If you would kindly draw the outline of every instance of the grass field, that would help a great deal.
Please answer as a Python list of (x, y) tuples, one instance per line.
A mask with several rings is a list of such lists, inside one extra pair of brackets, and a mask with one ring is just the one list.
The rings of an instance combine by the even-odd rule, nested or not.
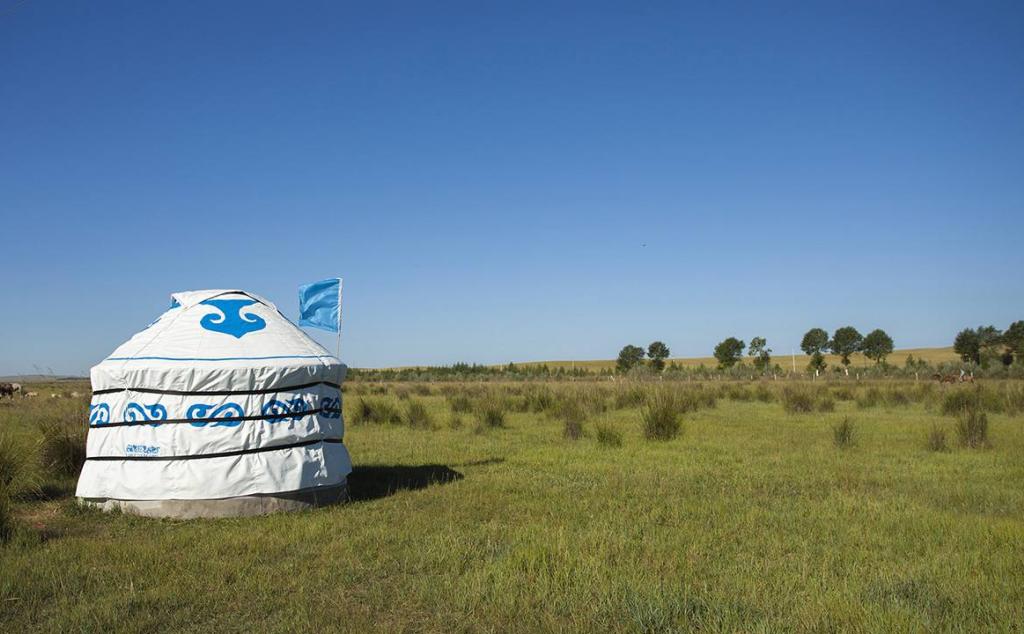
[[(21, 526), (10, 543), (0, 547), (0, 630), (5, 631), (442, 631), (528, 632), (545, 631), (1012, 631), (1024, 621), (1024, 390), (1020, 383), (982, 384), (985, 391), (921, 383), (784, 385), (780, 382), (693, 386), (607, 385), (351, 385), (346, 394), (347, 442), (355, 463), (351, 504), (297, 514), (232, 520), (165, 521), (82, 510), (67, 496), (74, 479), (43, 474), (35, 492), (15, 495), (14, 514)], [(38, 439), (36, 421), (51, 404), (26, 400), (0, 408), (0, 431), (28, 451)], [(643, 433), (644, 414), (652, 416), (655, 390), (675, 390), (673, 419), (682, 424), (680, 434), (667, 441), (648, 440)], [(987, 442), (974, 449), (957, 444), (955, 405), (975, 397), (988, 418)], [(845, 420), (852, 422), (852, 444), (837, 445), (837, 427)], [(938, 430), (948, 442), (948, 450), (929, 451), (928, 436)], [(571, 420), (582, 421), (582, 438), (565, 437)], [(426, 415), (409, 416), (411, 402), (425, 405)], [(61, 403), (69, 416), (84, 403)], [(484, 417), (495, 408), (505, 421)]]

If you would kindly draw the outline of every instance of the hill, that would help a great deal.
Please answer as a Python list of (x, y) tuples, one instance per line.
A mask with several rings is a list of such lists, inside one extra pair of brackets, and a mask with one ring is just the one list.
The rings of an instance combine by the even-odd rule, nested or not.
[[(933, 364), (958, 361), (958, 357), (951, 346), (940, 348), (916, 348), (896, 350), (889, 356), (888, 361), (901, 366), (909, 354)], [(615, 359), (603, 360), (559, 360), (517, 363), (514, 365), (527, 366), (546, 365), (552, 369), (560, 367), (570, 368), (572, 367), (583, 368), (590, 371), (597, 371), (615, 367)], [(803, 370), (809, 364), (809, 357), (803, 354), (793, 355), (776, 352), (773, 356), (773, 362), (779, 364), (785, 369), (792, 369), (795, 363), (796, 370)], [(717, 366), (717, 361), (712, 357), (698, 357), (696, 358), (673, 358), (667, 362), (688, 367), (705, 366), (712, 367)], [(851, 357), (851, 367), (867, 367), (875, 363), (858, 353)], [(839, 364), (839, 356), (828, 354), (825, 359), (830, 366)]]
[(0, 382), (31, 383), (49, 383), (87, 381), (89, 380), (89, 376), (81, 377), (66, 375), (25, 374), (27, 375), (18, 375), (0, 376)]

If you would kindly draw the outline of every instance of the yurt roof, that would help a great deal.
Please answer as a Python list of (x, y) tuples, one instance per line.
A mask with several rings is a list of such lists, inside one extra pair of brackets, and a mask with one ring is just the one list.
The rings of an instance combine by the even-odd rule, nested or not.
[(171, 307), (152, 323), (116, 349), (92, 370), (93, 389), (171, 387), (182, 390), (252, 388), (258, 385), (290, 383), (300, 380), (339, 380), (345, 371), (339, 360), (281, 314), (273, 303), (256, 294), (236, 289), (215, 289), (172, 293)]

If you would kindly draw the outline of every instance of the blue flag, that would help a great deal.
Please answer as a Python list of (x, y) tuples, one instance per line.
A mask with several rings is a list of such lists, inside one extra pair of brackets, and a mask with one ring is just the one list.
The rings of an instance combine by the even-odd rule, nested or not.
[(340, 330), (342, 282), (341, 278), (332, 278), (303, 285), (299, 287), (299, 302), (300, 312), (299, 325), (321, 329), (336, 333)]

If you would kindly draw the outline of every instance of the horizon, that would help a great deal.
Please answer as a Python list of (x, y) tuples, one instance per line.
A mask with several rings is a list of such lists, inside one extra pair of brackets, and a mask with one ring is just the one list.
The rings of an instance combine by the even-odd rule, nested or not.
[[(556, 367), (568, 364), (615, 364), (615, 357), (598, 359), (548, 359), (513, 361), (491, 364), (480, 364), (469, 361), (459, 361), (439, 366), (424, 365), (390, 366), (346, 366), (351, 370), (381, 370), (424, 369), (462, 365), (493, 367), (542, 365), (546, 364)], [(89, 371), (82, 374), (51, 374), (36, 372), (24, 374), (0, 374), (0, 380), (9, 380), (14, 379), (39, 381), (54, 380), (89, 380)], [(910, 353), (945, 351), (952, 352), (952, 345), (939, 347), (905, 348), (894, 348), (889, 357), (893, 365), (899, 365), (899, 360), (894, 358)], [(782, 353), (771, 351), (772, 361), (786, 368), (787, 361), (791, 358), (799, 359), (801, 364), (809, 357), (801, 351)], [(681, 357), (673, 355), (664, 361), (668, 364), (684, 361), (705, 361), (716, 363), (712, 355), (703, 356)], [(862, 367), (871, 366), (876, 363), (865, 357), (862, 352), (856, 352), (851, 355), (851, 367)], [(832, 366), (837, 363), (838, 355), (829, 352), (824, 355)], [(751, 357), (744, 356), (736, 364), (742, 366), (745, 362), (752, 361)], [(802, 364), (799, 369), (805, 369)]]
[[(342, 361), (355, 368), (613, 359), (623, 345), (665, 341), (675, 358), (708, 357), (722, 338), (764, 336), (777, 356), (789, 356), (809, 327), (885, 329), (900, 349), (949, 347), (959, 329), (991, 324), (1001, 329), (1024, 317), (1019, 239), (1024, 229), (1024, 85), (1024, 6), (1016, 4), (823, 7), (570, 5), (341, 7), (332, 4), (88, 5), (67, 2), (0, 5), (0, 80), (8, 90), (0, 105), (0, 191), (4, 192), (0, 260), (6, 287), (0, 319), (0, 375), (84, 373), (165, 310), (171, 293), (194, 288), (240, 288), (265, 296), (295, 323), (298, 285), (334, 275), (345, 279)], [(332, 335), (305, 331), (333, 351)]]

